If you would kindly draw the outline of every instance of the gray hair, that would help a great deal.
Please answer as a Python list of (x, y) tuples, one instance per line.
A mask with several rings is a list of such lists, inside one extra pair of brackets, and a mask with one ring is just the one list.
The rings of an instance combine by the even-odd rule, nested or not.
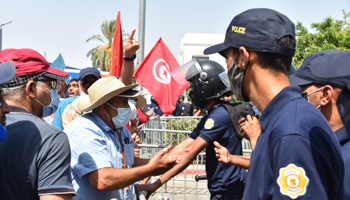
[(21, 85), (13, 87), (7, 88), (3, 88), (3, 93), (5, 100), (9, 100), (17, 102), (21, 101), (25, 96), (24, 90), (26, 86), (26, 84), (22, 85)]

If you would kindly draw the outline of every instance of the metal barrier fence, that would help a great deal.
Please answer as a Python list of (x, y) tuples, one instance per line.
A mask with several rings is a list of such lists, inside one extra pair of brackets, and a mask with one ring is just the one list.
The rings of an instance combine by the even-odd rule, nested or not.
[[(202, 117), (194, 117), (153, 117), (146, 123), (138, 127), (139, 132), (139, 136), (143, 144), (139, 144), (141, 158), (151, 158), (163, 148), (170, 144), (174, 146), (180, 143), (187, 138), (200, 121)], [(195, 181), (195, 175), (205, 175), (205, 149), (200, 153), (199, 153), (194, 161), (181, 173), (177, 175), (163, 185), (159, 192), (149, 199), (161, 199), (164, 194), (171, 195), (172, 199), (210, 199), (210, 194), (207, 188), (207, 180)], [(243, 139), (242, 141), (243, 155), (251, 155), (251, 147), (249, 141)], [(151, 182), (155, 181), (158, 177), (151, 177)]]

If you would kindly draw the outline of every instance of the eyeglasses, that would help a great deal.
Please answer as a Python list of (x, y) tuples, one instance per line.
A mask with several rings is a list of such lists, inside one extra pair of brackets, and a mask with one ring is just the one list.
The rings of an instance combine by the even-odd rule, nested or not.
[(50, 87), (51, 85), (50, 89), (56, 89), (57, 87), (57, 80), (55, 79), (37, 79), (34, 81), (45, 82), (51, 82)]
[(3, 90), (0, 90), (0, 107), (2, 107), (4, 99), (3, 96)]

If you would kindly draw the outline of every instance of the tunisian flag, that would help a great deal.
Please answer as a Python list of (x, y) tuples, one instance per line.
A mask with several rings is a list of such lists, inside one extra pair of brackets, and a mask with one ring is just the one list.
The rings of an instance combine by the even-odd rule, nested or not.
[(120, 20), (120, 11), (118, 11), (118, 13), (115, 25), (115, 31), (113, 40), (113, 44), (111, 58), (110, 72), (110, 76), (113, 76), (120, 77), (122, 67), (123, 63), (123, 47), (122, 32)]
[(161, 38), (160, 38), (152, 49), (146, 57), (142, 62), (134, 74), (136, 81), (149, 91), (151, 95), (155, 98), (164, 114), (169, 115), (175, 110), (177, 100), (182, 91), (186, 89), (190, 86), (190, 83), (186, 84), (178, 84), (169, 73), (179, 67), (178, 63)]

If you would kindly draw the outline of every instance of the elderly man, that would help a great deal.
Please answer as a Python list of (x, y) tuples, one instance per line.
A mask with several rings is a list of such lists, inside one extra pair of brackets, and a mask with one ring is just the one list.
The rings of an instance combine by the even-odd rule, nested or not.
[(250, 166), (243, 199), (342, 199), (343, 193), (344, 165), (340, 145), (331, 128), (324, 117), (317, 109), (302, 98), (300, 88), (296, 86), (290, 86), (289, 79), (290, 66), (295, 50), (295, 27), (292, 21), (284, 15), (274, 10), (258, 8), (245, 11), (234, 17), (228, 27), (224, 43), (207, 48), (204, 54), (219, 53), (226, 58), (231, 88), (236, 98), (247, 102), (251, 100), (258, 110), (262, 112), (260, 122), (262, 131), (257, 142), (250, 161)]
[(10, 111), (10, 109), (3, 96), (3, 91), (1, 85), (12, 79), (15, 74), (15, 67), (12, 61), (8, 61), (10, 62), (0, 63), (0, 122), (1, 122), (0, 129), (0, 142), (3, 141), (7, 134), (7, 131), (4, 126), (6, 125), (6, 118), (5, 114), (8, 114)]
[(128, 99), (140, 95), (141, 91), (131, 90), (138, 85), (132, 85), (126, 86), (114, 76), (97, 80), (89, 89), (90, 106), (82, 110), (84, 112), (93, 110), (92, 112), (84, 115), (72, 121), (64, 130), (67, 133), (71, 147), (72, 154), (71, 165), (73, 184), (78, 196), (73, 198), (80, 200), (110, 199), (115, 198), (119, 200), (133, 199), (134, 193), (133, 183), (146, 177), (160, 174), (173, 165), (177, 159), (163, 155), (172, 147), (170, 146), (163, 150), (152, 159), (150, 161), (134, 157), (134, 143), (129, 132), (125, 126), (130, 121), (130, 108), (128, 103)]
[(70, 169), (70, 152), (69, 143), (66, 134), (48, 124), (40, 119), (54, 110), (49, 107), (50, 104), (58, 95), (55, 89), (57, 79), (64, 80), (68, 78), (68, 73), (51, 67), (47, 61), (37, 52), (31, 49), (6, 49), (0, 52), (0, 63), (8, 62), (12, 60), (16, 68), (16, 72), (15, 77), (3, 85), (3, 91), (6, 102), (9, 104), (11, 111), (6, 117), (6, 127), (8, 134), (5, 139), (0, 145), (0, 174), (1, 178), (0, 187), (0, 199), (32, 200), (37, 199), (44, 200), (48, 199), (53, 200), (72, 199), (72, 196), (75, 192), (71, 182)]
[(350, 199), (350, 143), (345, 128), (338, 111), (336, 103), (342, 88), (346, 87), (347, 83), (350, 78), (350, 75), (348, 63), (350, 63), (350, 51), (346, 52), (338, 50), (326, 50), (328, 51), (323, 51), (312, 54), (306, 57), (301, 65), (294, 75), (291, 75), (290, 79), (291, 85), (298, 85), (309, 102), (320, 110), (320, 112), (324, 115), (335, 134), (341, 146), (345, 165), (344, 190), (344, 199)]

